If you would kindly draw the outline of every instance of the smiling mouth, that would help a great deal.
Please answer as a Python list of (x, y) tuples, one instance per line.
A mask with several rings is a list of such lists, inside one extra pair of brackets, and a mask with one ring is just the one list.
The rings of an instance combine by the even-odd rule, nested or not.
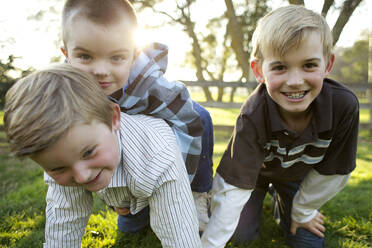
[(101, 174), (103, 170), (101, 170), (94, 179), (86, 183), (84, 183), (88, 185), (89, 184), (93, 184), (97, 182), (98, 181)]
[(99, 82), (99, 83), (101, 87), (102, 88), (106, 88), (110, 86), (112, 84), (109, 82)]
[(284, 92), (283, 94), (290, 99), (295, 99), (293, 100), (301, 99), (306, 95), (308, 91), (301, 91), (299, 92), (292, 92), (288, 93)]

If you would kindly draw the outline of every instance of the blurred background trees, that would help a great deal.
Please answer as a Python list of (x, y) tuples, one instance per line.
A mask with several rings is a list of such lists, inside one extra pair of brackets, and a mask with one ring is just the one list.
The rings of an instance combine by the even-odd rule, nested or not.
[[(228, 81), (254, 82), (249, 65), (251, 49), (251, 38), (257, 22), (260, 17), (271, 11), (273, 4), (300, 4), (306, 6), (304, 0), (209, 0), (131, 0), (140, 16), (144, 13), (153, 16), (162, 17), (162, 22), (150, 22), (145, 24), (145, 28), (155, 30), (161, 26), (178, 27), (184, 35), (189, 45), (181, 49), (186, 54), (182, 66), (192, 70), (195, 79), (199, 81)], [(338, 40), (345, 26), (354, 12), (365, 0), (324, 0), (320, 13), (325, 17), (332, 14), (336, 16), (335, 24), (331, 27), (334, 40), (336, 59), (335, 67), (332, 73), (332, 77), (342, 82), (367, 82), (368, 72), (368, 32), (351, 47), (337, 47)], [(28, 21), (37, 23), (40, 28), (47, 32), (57, 29), (60, 34), (60, 14), (64, 0), (40, 0), (40, 8), (28, 17)], [(14, 64), (14, 58), (11, 54), (7, 59), (0, 60), (2, 71), (1, 83), (7, 82), (12, 83), (18, 77), (10, 76), (9, 71), (15, 71)], [(195, 13), (200, 3), (210, 3), (210, 9), (203, 9), (207, 13), (213, 10), (214, 15), (205, 22), (201, 23)], [(206, 101), (221, 101), (225, 93), (223, 88), (217, 89), (217, 94), (212, 94), (210, 88), (203, 88)], [(62, 43), (60, 37), (53, 40), (57, 52), (50, 55), (50, 61), (55, 62), (64, 60), (60, 55), (56, 55)], [(215, 11), (213, 4), (218, 3), (222, 6), (221, 11)], [(229, 92), (231, 102), (233, 99), (234, 91)], [(1, 95), (4, 95), (4, 87), (1, 87)], [(18, 69), (18, 75), (21, 75)], [(170, 33), (170, 37), (174, 34)]]

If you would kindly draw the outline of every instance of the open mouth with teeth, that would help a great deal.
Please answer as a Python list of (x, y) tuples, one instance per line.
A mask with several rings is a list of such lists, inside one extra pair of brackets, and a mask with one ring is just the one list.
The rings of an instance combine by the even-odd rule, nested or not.
[(299, 92), (283, 92), (283, 93), (287, 98), (295, 100), (301, 99), (306, 95), (308, 91), (303, 91)]

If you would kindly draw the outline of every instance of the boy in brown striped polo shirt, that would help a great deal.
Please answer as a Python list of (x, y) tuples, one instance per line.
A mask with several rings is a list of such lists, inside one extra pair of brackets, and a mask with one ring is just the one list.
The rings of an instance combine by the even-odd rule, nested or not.
[(274, 10), (260, 20), (253, 36), (253, 57), (251, 67), (259, 85), (243, 105), (232, 137), (218, 167), (213, 183), (212, 214), (210, 221), (202, 237), (204, 247), (223, 247), (230, 237), (237, 243), (244, 243), (256, 239), (259, 234), (260, 215), (264, 198), (270, 183), (275, 187), (280, 222), (287, 242), (291, 247), (324, 247), (324, 216), (317, 210), (343, 188), (356, 165), (356, 151), (358, 134), (359, 112), (358, 100), (352, 92), (339, 83), (327, 78), (334, 63), (334, 56), (331, 51), (332, 47), (332, 35), (326, 22), (322, 16), (301, 6), (291, 5)]

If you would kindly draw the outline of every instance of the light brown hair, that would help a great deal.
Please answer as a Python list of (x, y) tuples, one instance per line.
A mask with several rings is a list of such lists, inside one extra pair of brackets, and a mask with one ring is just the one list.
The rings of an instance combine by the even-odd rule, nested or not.
[(94, 78), (90, 75), (82, 71), (67, 64), (57, 64), (46, 69), (37, 71), (18, 81), (9, 89), (6, 95), (6, 101), (4, 111), (4, 125), (11, 151), (14, 155), (20, 157), (29, 156), (45, 149), (53, 144), (76, 123), (90, 123), (94, 120), (101, 122), (112, 128), (113, 103), (107, 97)]
[(78, 18), (86, 18), (96, 24), (101, 25), (108, 25), (118, 23), (123, 17), (130, 21), (134, 31), (137, 27), (137, 19), (135, 10), (131, 3), (127, 0), (67, 0), (65, 3), (62, 14), (62, 31), (63, 41), (65, 46), (68, 39), (69, 26), (73, 25), (73, 21)]
[(323, 54), (326, 61), (328, 61), (332, 52), (333, 43), (330, 29), (325, 19), (319, 14), (300, 5), (289, 5), (272, 11), (260, 19), (253, 35), (252, 42), (253, 46), (252, 53), (252, 57), (262, 63), (264, 58), (263, 54), (269, 52), (282, 57), (290, 50), (299, 46), (304, 38), (305, 40), (308, 33), (315, 31), (319, 33), (320, 35), (323, 48)]

